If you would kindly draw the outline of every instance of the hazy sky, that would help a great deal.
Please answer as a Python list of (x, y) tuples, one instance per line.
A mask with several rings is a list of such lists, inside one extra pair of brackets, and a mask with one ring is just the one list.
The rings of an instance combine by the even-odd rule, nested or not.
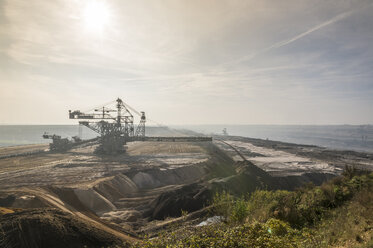
[(52, 0), (0, 0), (0, 124), (60, 124), (77, 123), (68, 119), (68, 109), (85, 109), (105, 103), (120, 97), (138, 110), (146, 111), (148, 117), (165, 124), (373, 124), (373, 0), (210, 0), (135, 0)]

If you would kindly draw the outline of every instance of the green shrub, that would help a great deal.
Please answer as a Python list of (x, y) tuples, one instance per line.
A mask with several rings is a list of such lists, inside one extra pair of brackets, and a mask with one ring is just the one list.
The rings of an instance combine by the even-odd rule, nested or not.
[[(224, 224), (220, 224), (191, 230), (188, 232), (184, 231), (177, 233), (171, 233), (152, 240), (147, 240), (142, 243), (138, 243), (132, 247), (161, 248), (179, 248), (183, 247), (194, 248), (208, 248), (213, 247), (226, 248), (269, 247), (283, 248), (292, 247), (298, 247), (299, 239), (299, 234), (284, 223), (278, 220), (272, 220), (267, 223), (260, 223), (256, 222), (251, 224), (242, 224), (233, 226)], [(271, 227), (275, 231), (268, 232)]]
[(272, 218), (266, 222), (266, 224), (268, 227), (268, 231), (272, 234), (280, 236), (283, 236), (287, 234), (292, 232), (292, 229), (291, 229), (289, 224), (280, 220)]
[(216, 192), (213, 198), (212, 203), (212, 208), (213, 214), (220, 216), (227, 220), (231, 214), (234, 203), (234, 199), (232, 195), (225, 191), (221, 191), (223, 192)]
[(352, 179), (356, 174), (357, 176), (358, 172), (355, 166), (348, 166), (346, 165), (342, 173), (343, 174), (341, 175), (347, 179)]
[(231, 220), (234, 222), (243, 222), (247, 217), (249, 212), (248, 211), (248, 205), (244, 198), (239, 198), (241, 199), (236, 200), (233, 206), (232, 212), (230, 216), (230, 220)]
[(248, 202), (248, 216), (251, 221), (257, 220), (258, 221), (265, 221), (270, 217), (278, 215), (278, 211), (280, 203), (284, 198), (292, 194), (291, 192), (281, 190), (273, 191), (261, 190), (257, 190), (250, 195)]
[(371, 245), (361, 233), (372, 232), (373, 214), (373, 173), (357, 176), (350, 172), (348, 175), (325, 183), (319, 187), (309, 186), (294, 192), (280, 190), (276, 191), (258, 190), (249, 195), (247, 201), (243, 198), (236, 199), (225, 191), (216, 194), (212, 202), (214, 214), (225, 217), (229, 224), (223, 223), (199, 228), (191, 227), (175, 232), (162, 234), (157, 238), (145, 241), (133, 247), (161, 248), (196, 247), (294, 247), (317, 247), (344, 246), (350, 242), (358, 243), (359, 247), (371, 247), (369, 246), (360, 246), (365, 242)]

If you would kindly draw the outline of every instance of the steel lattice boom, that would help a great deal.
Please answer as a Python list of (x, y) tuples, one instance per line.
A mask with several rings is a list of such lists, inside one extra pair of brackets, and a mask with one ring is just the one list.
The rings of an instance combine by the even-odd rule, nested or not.
[(140, 140), (144, 140), (145, 134), (145, 123), (146, 121), (145, 112), (141, 112), (140, 122), (135, 133), (134, 124), (134, 117), (130, 111), (130, 109), (137, 114), (140, 114), (135, 110), (118, 98), (115, 105), (115, 109), (111, 109), (105, 106), (100, 107), (88, 112), (82, 112), (79, 110), (69, 111), (69, 119), (80, 119), (79, 124), (83, 125), (100, 134), (101, 138), (101, 144), (97, 151), (105, 153), (115, 153), (122, 152), (126, 143), (130, 141)]

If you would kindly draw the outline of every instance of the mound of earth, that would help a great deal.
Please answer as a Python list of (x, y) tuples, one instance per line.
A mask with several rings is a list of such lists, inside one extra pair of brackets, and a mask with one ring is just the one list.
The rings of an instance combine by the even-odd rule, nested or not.
[(196, 183), (183, 186), (174, 190), (163, 193), (152, 202), (152, 212), (148, 215), (154, 219), (163, 219), (166, 217), (177, 217), (181, 216), (182, 210), (189, 212), (192, 212), (200, 209), (206, 206), (210, 203), (215, 192), (227, 191), (235, 195), (240, 196), (261, 188), (264, 189), (274, 188), (274, 179), (267, 173), (254, 165), (248, 161), (237, 163), (237, 174), (226, 177), (213, 179), (206, 183)]
[(211, 199), (211, 190), (201, 184), (194, 183), (194, 184), (185, 185), (177, 189), (163, 193), (152, 202), (151, 212), (144, 214), (150, 216), (150, 218), (159, 220), (163, 219), (167, 217), (176, 217), (181, 216), (182, 211), (192, 212), (200, 209), (207, 205), (208, 200)]
[(91, 224), (70, 214), (56, 209), (45, 208), (43, 209), (31, 209), (12, 212), (6, 214), (0, 215), (0, 247), (10, 247), (14, 248), (18, 247), (35, 248), (33, 247), (44, 248), (48, 248), (52, 247), (56, 248), (75, 247), (127, 247), (128, 245), (113, 235), (97, 228)]
[(240, 197), (254, 191), (258, 189), (273, 189), (277, 187), (277, 184), (275, 179), (263, 170), (248, 161), (242, 161), (236, 163), (236, 174), (227, 177), (219, 178), (215, 178), (209, 181), (209, 188), (212, 193), (209, 195), (213, 195), (217, 192), (225, 191), (233, 195)]

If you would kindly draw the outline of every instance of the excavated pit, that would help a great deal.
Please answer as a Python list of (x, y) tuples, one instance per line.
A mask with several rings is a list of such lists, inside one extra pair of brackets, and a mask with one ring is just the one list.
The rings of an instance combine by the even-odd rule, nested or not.
[[(209, 203), (214, 192), (224, 190), (239, 196), (258, 189), (293, 189), (309, 182), (319, 184), (339, 174), (345, 165), (350, 165), (350, 161), (359, 161), (360, 165), (372, 170), (373, 166), (373, 158), (356, 153), (322, 158), (323, 150), (317, 147), (278, 143), (269, 145), (260, 141), (234, 137), (225, 139), (226, 144), (219, 141), (194, 143), (190, 142), (168, 143), (135, 142), (129, 145), (126, 154), (113, 157), (103, 157), (93, 154), (94, 146), (77, 148), (68, 153), (37, 156), (37, 166), (32, 166), (34, 157), (17, 159), (26, 163), (18, 170), (7, 166), (5, 171), (0, 171), (0, 207), (28, 209), (33, 208), (57, 208), (99, 225), (113, 234), (124, 233), (134, 238), (135, 233), (152, 228), (168, 217), (179, 217), (183, 211), (197, 212)], [(15, 183), (9, 183), (9, 178), (13, 178)], [(350, 156), (359, 156), (357, 160)], [(18, 187), (16, 182), (22, 182)]]
[(112, 177), (102, 180), (83, 188), (69, 188), (79, 201), (87, 208), (99, 216), (103, 216), (107, 218), (112, 215), (116, 217), (124, 213), (145, 211), (151, 208), (150, 203), (160, 194), (168, 190), (172, 190), (179, 185), (189, 184), (201, 180), (206, 174), (206, 169), (201, 165), (192, 165), (188, 166), (169, 169), (147, 169), (143, 171), (131, 171), (127, 173), (120, 173)]
[[(0, 204), (7, 207), (18, 208), (29, 208), (62, 207), (71, 212), (80, 212), (87, 216), (96, 218), (100, 217), (103, 221), (113, 223), (128, 231), (135, 230), (155, 217), (160, 218), (161, 214), (150, 214), (160, 209), (157, 202), (165, 196), (170, 195), (180, 189), (181, 194), (186, 194), (184, 188), (190, 185), (201, 183), (217, 176), (227, 176), (235, 173), (233, 160), (210, 143), (162, 143), (136, 142), (129, 146), (127, 154), (114, 157), (106, 157), (100, 158), (89, 151), (87, 147), (74, 149), (69, 155), (55, 161), (48, 160), (47, 164), (29, 171), (19, 171), (11, 172), (10, 175), (22, 180), (25, 187), (27, 182), (31, 183), (33, 191), (23, 191), (15, 186), (16, 190), (9, 190), (0, 194)], [(80, 171), (83, 180), (72, 182), (69, 178), (77, 176)], [(203, 206), (189, 207), (189, 210), (196, 210)], [(176, 212), (169, 216), (177, 215), (180, 210), (176, 207)], [(56, 183), (65, 179), (65, 183)], [(45, 173), (40, 173), (42, 168)], [(161, 212), (165, 210), (163, 206)], [(162, 217), (167, 215), (162, 213)]]

